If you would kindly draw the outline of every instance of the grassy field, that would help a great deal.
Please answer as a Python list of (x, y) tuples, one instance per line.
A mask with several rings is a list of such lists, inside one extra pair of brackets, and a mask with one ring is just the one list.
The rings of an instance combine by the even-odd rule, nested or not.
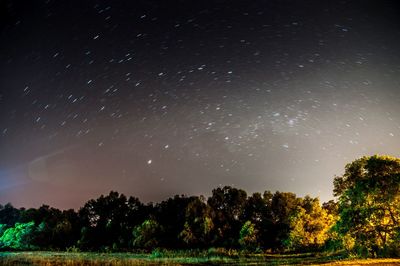
[(173, 255), (142, 254), (124, 253), (87, 253), (81, 252), (77, 253), (67, 252), (2, 252), (0, 255), (0, 265), (8, 266), (9, 265), (47, 265), (88, 266), (100, 265), (119, 266), (154, 265), (325, 265), (329, 266), (338, 265), (377, 265), (381, 266), (396, 265), (400, 265), (400, 259), (367, 259), (363, 260), (341, 259), (339, 255), (309, 254), (283, 255), (263, 255), (231, 256), (217, 256), (219, 255), (189, 257), (177, 254)]

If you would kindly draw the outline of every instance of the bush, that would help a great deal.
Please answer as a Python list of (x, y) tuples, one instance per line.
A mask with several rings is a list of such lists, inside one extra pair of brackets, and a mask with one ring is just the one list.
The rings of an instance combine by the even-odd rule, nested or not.
[(36, 249), (34, 244), (36, 227), (33, 221), (26, 223), (16, 223), (14, 227), (6, 229), (0, 238), (0, 248), (7, 248), (19, 250), (25, 250)]

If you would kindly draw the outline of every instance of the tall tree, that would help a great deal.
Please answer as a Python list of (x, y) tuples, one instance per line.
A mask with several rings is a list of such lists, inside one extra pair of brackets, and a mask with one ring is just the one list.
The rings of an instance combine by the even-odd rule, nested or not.
[(321, 249), (330, 237), (330, 230), (336, 221), (336, 217), (321, 207), (318, 198), (311, 198), (307, 195), (303, 200), (301, 206), (298, 206), (295, 214), (290, 218), (290, 225), (291, 229), (286, 244), (288, 248), (303, 251)]
[(270, 239), (271, 248), (275, 250), (281, 250), (285, 248), (285, 242), (288, 238), (290, 233), (290, 219), (300, 205), (301, 201), (294, 193), (286, 192), (282, 192), (276, 191), (273, 195), (270, 201), (271, 220), (272, 226), (272, 230), (269, 231), (271, 240)]
[(193, 201), (196, 197), (191, 197), (175, 195), (173, 198), (170, 198), (156, 205), (154, 213), (155, 218), (154, 220), (158, 222), (161, 228), (163, 228), (159, 241), (160, 246), (172, 248), (181, 248), (186, 245), (182, 238), (179, 238), (179, 235), (182, 231), (185, 225), (186, 219), (186, 210), (189, 203)]
[(240, 219), (243, 215), (244, 207), (246, 202), (247, 196), (246, 192), (243, 190), (234, 188), (229, 186), (224, 186), (226, 187), (214, 189), (212, 192), (212, 196), (208, 199), (208, 203), (215, 213), (214, 225), (215, 225), (217, 231), (216, 232), (217, 240), (216, 244), (220, 245), (229, 246), (238, 246), (238, 242), (239, 234), (243, 221)]
[(79, 214), (80, 217), (84, 226), (80, 243), (82, 248), (90, 247), (108, 249), (116, 249), (125, 248), (129, 246), (131, 242), (131, 233), (134, 226), (135, 226), (144, 220), (144, 217), (135, 217), (136, 212), (142, 214), (142, 208), (143, 206), (137, 199), (133, 198), (127, 199), (126, 196), (117, 192), (112, 191), (106, 196), (101, 195), (98, 199), (89, 201), (80, 209)]
[(400, 212), (400, 159), (388, 156), (376, 156), (362, 157), (345, 166), (345, 172), (343, 176), (335, 177), (334, 182), (334, 195), (339, 197), (339, 209), (340, 219), (338, 223), (338, 227), (341, 234), (355, 239), (356, 247), (363, 250), (366, 255), (374, 255), (392, 245), (397, 245), (398, 239)]
[(202, 197), (194, 197), (191, 202), (187, 206), (185, 212), (185, 222), (184, 227), (179, 236), (188, 247), (204, 247), (208, 245), (212, 244), (213, 238), (212, 236), (214, 227), (213, 220), (214, 214), (210, 206), (205, 203), (205, 199)]

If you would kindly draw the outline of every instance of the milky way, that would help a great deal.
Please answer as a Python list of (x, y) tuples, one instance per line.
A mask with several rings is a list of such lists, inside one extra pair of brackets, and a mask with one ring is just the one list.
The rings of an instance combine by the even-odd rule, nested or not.
[(223, 185), (232, 185), (250, 192), (269, 190), (292, 191), (301, 196), (308, 194), (327, 200), (332, 199), (332, 179), (343, 172), (345, 164), (363, 155), (382, 154), (400, 156), (400, 29), (396, 1), (277, 1), (3, 1), (1, 5), (0, 82), (0, 203), (12, 202), (16, 206), (38, 206), (44, 203), (63, 208), (79, 207), (88, 199), (113, 190), (138, 197), (144, 201), (158, 201), (175, 194), (208, 195), (212, 188)]

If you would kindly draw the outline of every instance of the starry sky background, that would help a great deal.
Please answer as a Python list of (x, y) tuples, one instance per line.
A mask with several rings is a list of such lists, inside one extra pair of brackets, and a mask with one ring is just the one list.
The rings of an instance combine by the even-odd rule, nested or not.
[(7, 1), (1, 1), (0, 34), (0, 203), (12, 202), (15, 206), (36, 207), (44, 203), (61, 208), (77, 208), (89, 199), (112, 190), (139, 197), (143, 201), (159, 201), (175, 194), (209, 195), (213, 188), (223, 185), (232, 185), (250, 192), (269, 190), (291, 191), (301, 196), (309, 194), (325, 201), (332, 199), (333, 176), (342, 174), (345, 164), (363, 155), (384, 154), (400, 156), (400, 31), (399, 7), (396, 1), (293, 1), (286, 0), (244, 1), (154, 1)]

